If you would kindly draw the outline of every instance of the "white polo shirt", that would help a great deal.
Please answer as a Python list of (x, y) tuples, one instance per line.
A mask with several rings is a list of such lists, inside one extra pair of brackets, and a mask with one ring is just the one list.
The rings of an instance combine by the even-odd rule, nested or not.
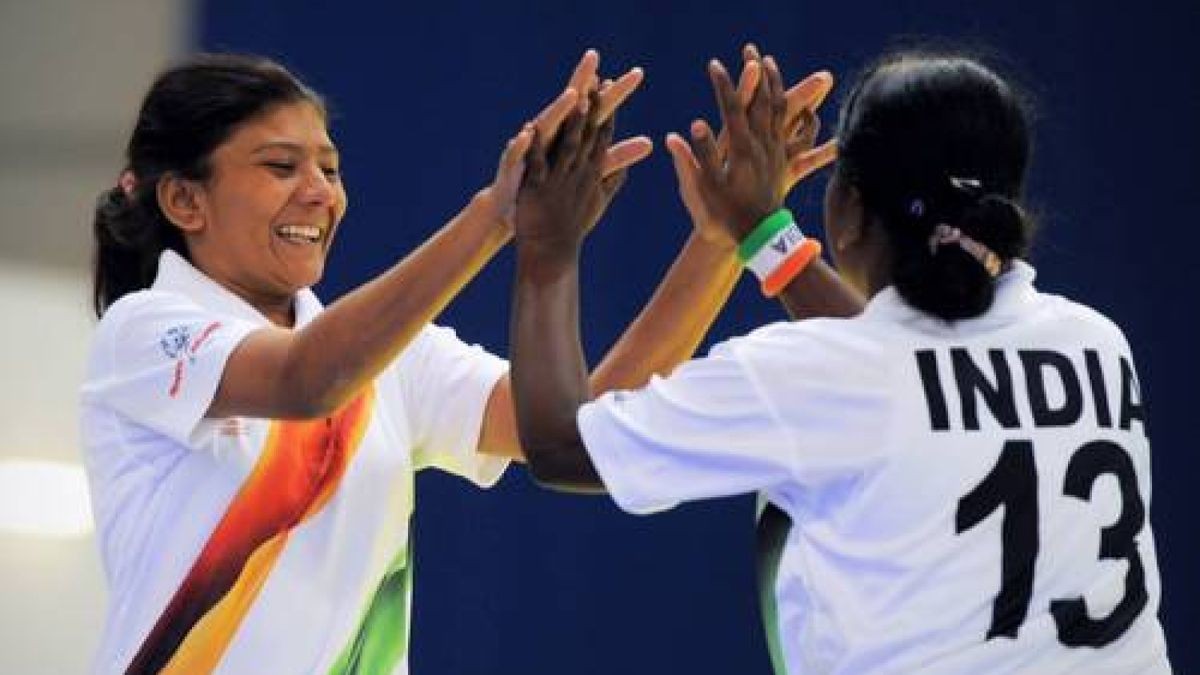
[[(411, 592), (408, 543), (415, 470), (435, 466), (487, 487), (497, 481), (507, 462), (476, 453), (484, 408), (493, 386), (506, 369), (506, 362), (458, 340), (451, 330), (430, 325), (356, 400), (328, 419), (289, 422), (247, 418), (204, 419), (229, 355), (245, 335), (270, 323), (253, 308), (169, 250), (162, 255), (153, 288), (125, 296), (109, 308), (97, 327), (82, 395), (82, 435), (101, 552), (110, 590), (106, 627), (93, 671), (101, 673), (158, 672), (279, 673), (407, 672), (407, 615)], [(297, 326), (304, 326), (321, 311), (321, 303), (306, 289), (296, 297)]]
[(689, 500), (760, 491), (774, 507), (770, 520), (791, 522), (790, 530), (778, 531), (777, 571), (770, 583), (778, 671), (799, 675), (830, 673), (962, 674), (1169, 673), (1158, 613), (1160, 583), (1148, 513), (1151, 474), (1146, 422), (1129, 347), (1118, 327), (1089, 308), (1034, 290), (1032, 268), (1020, 262), (999, 279), (995, 303), (982, 317), (950, 324), (910, 308), (891, 287), (877, 294), (860, 317), (773, 324), (723, 344), (639, 391), (610, 393), (581, 408), (577, 421), (589, 452), (613, 500), (630, 513), (649, 513)]

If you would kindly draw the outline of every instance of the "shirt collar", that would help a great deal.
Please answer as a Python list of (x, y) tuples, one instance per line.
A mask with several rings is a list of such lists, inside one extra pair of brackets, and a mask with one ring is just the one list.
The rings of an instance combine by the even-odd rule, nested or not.
[[(165, 249), (160, 256), (157, 273), (151, 289), (177, 293), (185, 296), (207, 309), (234, 316), (257, 324), (266, 325), (271, 322), (255, 308), (239, 296), (210, 278), (173, 250)], [(295, 299), (296, 327), (306, 326), (323, 308), (318, 298), (307, 287), (297, 292)]]
[(869, 302), (861, 315), (869, 319), (881, 319), (898, 322), (927, 323), (943, 327), (964, 328), (987, 328), (1006, 323), (1021, 315), (1023, 310), (1035, 301), (1037, 292), (1033, 284), (1036, 274), (1036, 269), (1023, 260), (1014, 259), (1009, 269), (996, 278), (993, 303), (985, 313), (975, 318), (949, 323), (941, 320), (909, 305), (901, 296), (894, 286), (888, 286), (877, 293)]

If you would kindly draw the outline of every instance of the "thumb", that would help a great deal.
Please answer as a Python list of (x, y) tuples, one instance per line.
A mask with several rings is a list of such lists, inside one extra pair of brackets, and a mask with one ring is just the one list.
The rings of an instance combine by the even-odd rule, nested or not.
[(697, 182), (697, 175), (699, 168), (699, 164), (689, 144), (679, 134), (672, 132), (666, 136), (665, 144), (671, 156), (681, 192), (689, 193), (695, 191)]

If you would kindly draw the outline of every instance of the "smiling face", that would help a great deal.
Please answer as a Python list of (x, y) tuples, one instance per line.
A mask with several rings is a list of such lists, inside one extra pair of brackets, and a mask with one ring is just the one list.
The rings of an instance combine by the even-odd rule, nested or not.
[(195, 219), (183, 228), (193, 263), (207, 275), (252, 304), (269, 317), (275, 318), (284, 306), (289, 313), (294, 292), (314, 284), (321, 278), (328, 249), (348, 203), (340, 178), (338, 154), (329, 137), (322, 112), (309, 102), (281, 104), (239, 126), (210, 156), (211, 176), (194, 190)]

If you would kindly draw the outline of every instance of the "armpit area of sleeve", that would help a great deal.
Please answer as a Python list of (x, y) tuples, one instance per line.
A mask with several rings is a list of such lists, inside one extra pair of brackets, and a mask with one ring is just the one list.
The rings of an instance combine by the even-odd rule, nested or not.
[(490, 488), (497, 483), (511, 462), (508, 458), (478, 452), (478, 444), (488, 400), (495, 385), (508, 370), (507, 362), (474, 347), (469, 365), (444, 374), (448, 382), (446, 401), (446, 405), (440, 407), (434, 434), (427, 447), (416, 450), (414, 463), (418, 469), (433, 467), (459, 476), (482, 488)]
[(170, 421), (169, 426), (174, 429), (191, 445), (195, 445), (207, 412), (215, 398), (226, 366), (233, 352), (248, 335), (262, 327), (246, 322), (223, 319), (213, 333), (208, 344), (200, 346), (194, 359), (185, 365), (178, 386), (175, 403), (163, 407), (173, 412), (176, 418)]
[(640, 433), (625, 419), (616, 403), (616, 396), (626, 395), (621, 392), (610, 392), (582, 406), (577, 411), (577, 425), (586, 449), (607, 491), (617, 505), (626, 512), (639, 515), (649, 514), (674, 508), (679, 502), (654, 495), (653, 485), (647, 482), (647, 472), (643, 462), (637, 461), (635, 456), (653, 452), (654, 442)]

